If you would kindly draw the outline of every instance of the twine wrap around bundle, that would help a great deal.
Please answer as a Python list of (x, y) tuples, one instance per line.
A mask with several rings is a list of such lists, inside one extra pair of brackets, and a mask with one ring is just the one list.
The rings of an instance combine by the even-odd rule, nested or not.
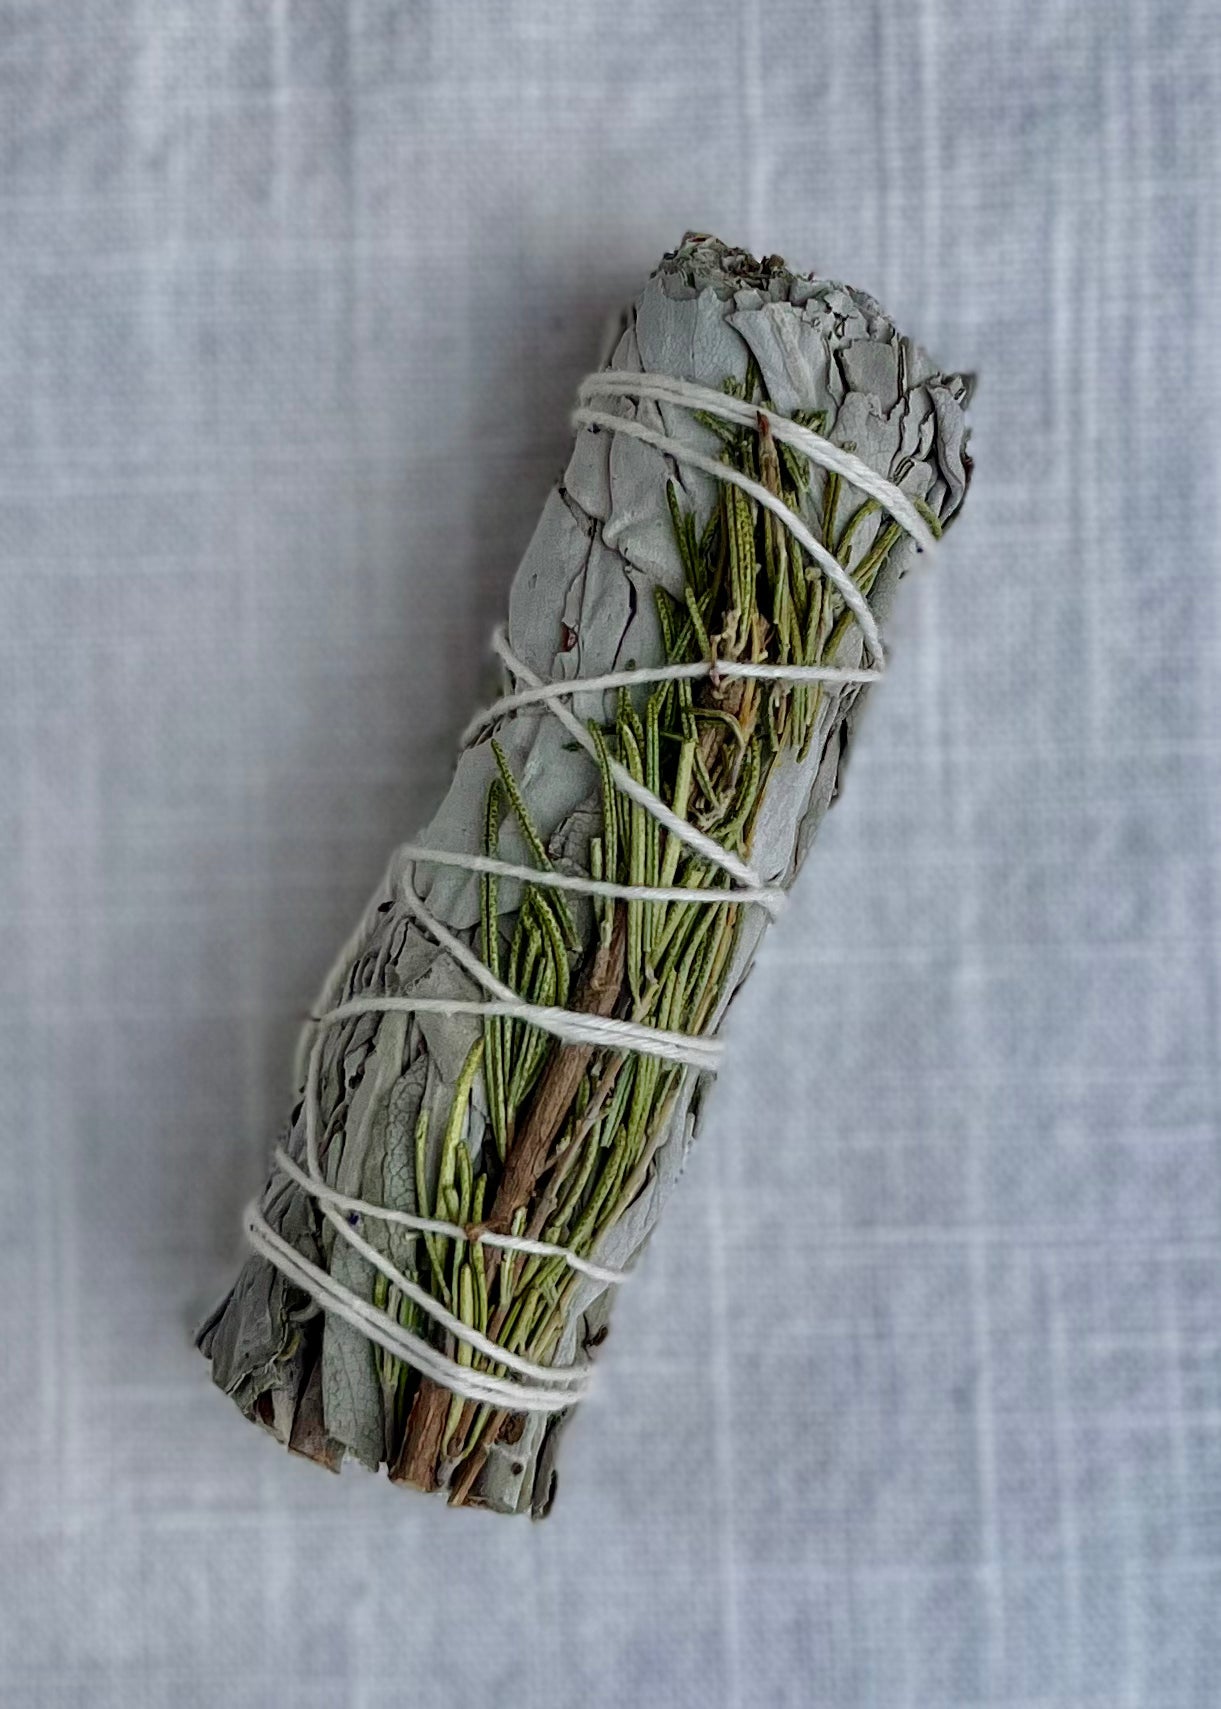
[[(678, 815), (613, 757), (608, 764), (615, 787), (651, 815), (672, 836), (733, 879), (731, 890), (625, 884), (409, 843), (396, 850), (397, 897), (416, 922), (487, 994), (482, 1000), (364, 995), (327, 1008), (304, 1028), (306, 1168), (302, 1168), (281, 1145), (275, 1152), (276, 1167), (312, 1196), (333, 1230), (409, 1301), (457, 1340), (516, 1376), (473, 1370), (312, 1263), (269, 1225), (255, 1200), (247, 1209), (244, 1228), (251, 1245), (317, 1305), (454, 1394), (480, 1404), (541, 1413), (563, 1412), (586, 1392), (593, 1369), (587, 1362), (546, 1366), (507, 1349), (458, 1316), (380, 1252), (358, 1230), (363, 1218), (391, 1223), (415, 1236), (429, 1234), (533, 1256), (561, 1258), (572, 1270), (608, 1287), (623, 1283), (630, 1271), (592, 1262), (564, 1245), (459, 1224), (377, 1204), (341, 1192), (326, 1182), (319, 1157), (319, 1072), (325, 1029), (362, 1014), (398, 1012), (505, 1016), (534, 1026), (563, 1042), (620, 1048), (714, 1074), (723, 1050), (718, 1039), (524, 1001), (498, 979), (478, 956), (430, 912), (413, 887), (415, 862), (450, 866), (613, 900), (759, 906), (773, 916), (785, 902), (784, 889), (764, 883), (750, 865)], [(513, 653), (502, 629), (493, 636), (495, 650), (516, 686), (475, 717), (461, 736), (464, 749), (497, 721), (532, 706), (548, 711), (596, 762), (595, 742), (563, 703), (575, 694), (683, 680), (742, 678), (775, 683), (864, 684), (880, 678), (886, 659), (873, 611), (844, 568), (794, 510), (759, 481), (637, 420), (591, 406), (590, 399), (645, 399), (703, 412), (739, 426), (768, 428), (772, 437), (874, 500), (926, 554), (935, 546), (934, 532), (909, 495), (848, 450), (778, 412), (670, 375), (606, 371), (590, 374), (581, 384), (573, 425), (629, 436), (740, 490), (777, 518), (838, 591), (859, 627), (869, 667), (750, 663), (715, 659), (544, 682)], [(347, 947), (323, 988), (324, 1003), (347, 964)]]
[(464, 730), (451, 784), (428, 825), (399, 850), (335, 963), (297, 1047), (292, 1118), (246, 1227), (252, 1251), (197, 1337), (219, 1387), (286, 1446), (334, 1470), (349, 1456), (399, 1482), (505, 1512), (549, 1511), (563, 1426), (586, 1389), (617, 1291), (652, 1233), (702, 1123), (726, 1015), (838, 789), (862, 703), (886, 665), (878, 627), (903, 576), (957, 512), (969, 481), (965, 418), (970, 378), (943, 371), (865, 294), (691, 234), (654, 271), (578, 394), (572, 454), (548, 497), (510, 588), (506, 624), (493, 638), (505, 688)]

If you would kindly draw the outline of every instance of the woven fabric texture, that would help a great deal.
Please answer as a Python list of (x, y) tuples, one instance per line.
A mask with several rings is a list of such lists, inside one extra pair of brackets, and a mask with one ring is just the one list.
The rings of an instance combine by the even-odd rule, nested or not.
[[(1221, 383), (1221, 47), (1208, 0), (876, 0), (467, 2), (0, 0), (0, 1699), (26, 1709), (668, 1706), (697, 1709), (1215, 1709), (1221, 1650), (1221, 648), (1217, 423)], [(395, 842), (413, 834), (443, 790), (457, 733), (488, 685), (485, 642), (569, 434), (568, 411), (610, 313), (690, 226), (863, 285), (947, 364), (978, 370), (974, 489), (937, 565), (912, 578), (890, 630), (893, 671), (876, 695), (821, 842), (731, 1021), (729, 1067), (680, 1192), (619, 1308), (596, 1390), (565, 1444), (556, 1510), (544, 1527), (443, 1510), (352, 1470), (336, 1480), (281, 1454), (213, 1389), (188, 1336), (238, 1259), (237, 1223), (287, 1106), (294, 1029)]]

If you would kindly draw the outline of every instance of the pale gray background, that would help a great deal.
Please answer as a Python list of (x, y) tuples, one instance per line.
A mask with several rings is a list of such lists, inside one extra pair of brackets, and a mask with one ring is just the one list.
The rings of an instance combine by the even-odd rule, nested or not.
[[(1213, 1709), (1221, 1693), (1221, 909), (1218, 487), (1221, 65), (1211, 4), (1030, 0), (446, 3), (0, 3), (0, 1123), (0, 1698), (18, 1706), (735, 1706), (829, 1709)], [(598, 1394), (570, 1436), (556, 1513), (544, 1528), (442, 1510), (354, 1472), (334, 1481), (281, 1455), (210, 1387), (187, 1328), (236, 1260), (235, 1222), (285, 1105), (294, 1025), (389, 852), (440, 795), (456, 733), (482, 687), (481, 648), (566, 441), (569, 402), (610, 309), (691, 224), (870, 287), (947, 362), (979, 368), (976, 487), (939, 565), (916, 577), (894, 632), (894, 660), (801, 893), (740, 1005), (716, 1117), (616, 1325)]]

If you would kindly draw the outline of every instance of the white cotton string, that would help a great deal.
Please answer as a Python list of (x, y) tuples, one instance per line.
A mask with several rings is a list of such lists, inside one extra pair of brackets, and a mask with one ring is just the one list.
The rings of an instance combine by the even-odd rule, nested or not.
[(502, 1347), (473, 1326), (466, 1323), (397, 1267), (365, 1239), (326, 1202), (321, 1207), (324, 1215), (331, 1224), (367, 1262), (375, 1268), (408, 1299), (425, 1311), (444, 1329), (496, 1363), (542, 1383), (563, 1384), (584, 1390), (588, 1382), (588, 1367), (569, 1366), (544, 1366)]
[[(783, 906), (783, 893), (762, 883), (752, 867), (677, 814), (653, 792), (636, 780), (622, 763), (608, 755), (609, 772), (620, 792), (643, 807), (678, 841), (737, 880), (743, 896), (749, 892), (774, 914)], [(548, 709), (595, 762), (601, 763), (596, 744), (586, 728), (563, 703), (564, 698), (582, 689), (581, 679), (545, 684), (512, 652), (502, 627), (493, 632), (492, 646), (511, 673), (535, 688), (553, 691), (539, 696)], [(643, 669), (636, 674), (639, 681), (648, 681), (652, 673)]]
[[(603, 1018), (561, 1008), (549, 1008), (525, 1002), (509, 987), (499, 980), (476, 954), (429, 911), (414, 889), (410, 864), (400, 876), (399, 892), (407, 909), (426, 930), (500, 1007), (484, 1006), (487, 1014), (502, 1013), (538, 1026), (571, 1043), (612, 1043), (612, 1034)], [(721, 1044), (704, 1036), (670, 1032), (628, 1021), (610, 1020), (615, 1047), (627, 1049), (715, 1072), (724, 1051)], [(404, 856), (413, 845), (406, 845), (398, 852)]]
[[(714, 1071), (721, 1053), (720, 1041), (523, 1001), (426, 907), (413, 887), (412, 864), (429, 862), (590, 895), (642, 902), (697, 902), (712, 906), (755, 904), (775, 913), (784, 901), (780, 887), (764, 884), (751, 866), (680, 817), (615, 759), (607, 757), (613, 783), (679, 841), (735, 881), (732, 890), (687, 886), (635, 886), (407, 843), (395, 853), (404, 864), (396, 890), (406, 910), (488, 995), (483, 999), (361, 995), (332, 1006), (335, 984), (366, 934), (364, 921), (325, 982), (321, 1015), (303, 1031), (302, 1050), (309, 1040), (304, 1099), (306, 1166), (303, 1170), (281, 1146), (275, 1154), (276, 1167), (314, 1197), (331, 1227), (406, 1298), (459, 1341), (524, 1380), (514, 1381), (460, 1363), (309, 1261), (270, 1226), (255, 1203), (247, 1211), (246, 1233), (253, 1245), (320, 1306), (458, 1396), (516, 1411), (556, 1412), (572, 1404), (589, 1385), (589, 1365), (544, 1366), (500, 1346), (457, 1315), (395, 1266), (357, 1231), (354, 1222), (367, 1217), (407, 1229), (545, 1258), (561, 1258), (572, 1270), (606, 1286), (621, 1283), (630, 1272), (596, 1264), (567, 1248), (523, 1236), (505, 1235), (376, 1205), (342, 1193), (325, 1181), (319, 1153), (320, 1069), (326, 1029), (368, 1013), (425, 1013), (509, 1017), (538, 1027), (563, 1041), (645, 1054), (706, 1071)], [(933, 533), (910, 497), (859, 459), (808, 428), (744, 400), (669, 376), (608, 371), (588, 376), (580, 388), (576, 424), (627, 435), (740, 489), (777, 517), (827, 576), (857, 620), (872, 667), (764, 665), (714, 659), (545, 682), (514, 655), (502, 628), (493, 637), (494, 648), (517, 685), (474, 718), (461, 738), (464, 748), (489, 724), (533, 705), (552, 713), (595, 763), (603, 763), (593, 738), (564, 702), (574, 694), (701, 678), (857, 685), (878, 679), (886, 665), (881, 642), (870, 606), (843, 566), (813, 535), (795, 512), (761, 483), (636, 420), (588, 408), (583, 400), (595, 396), (645, 399), (703, 411), (748, 427), (766, 420), (774, 437), (849, 481), (879, 504), (926, 552), (934, 546)]]
[(864, 684), (878, 679), (882, 672), (875, 668), (848, 668), (831, 666), (773, 665), (714, 659), (649, 668), (631, 668), (590, 677), (550, 681), (502, 695), (472, 719), (463, 733), (462, 742), (467, 746), (477, 733), (510, 712), (555, 698), (653, 683), (710, 678), (722, 680), (745, 679), (801, 684), (842, 683)]
[(349, 1215), (373, 1218), (407, 1230), (409, 1238), (428, 1233), (526, 1255), (561, 1259), (574, 1271), (606, 1285), (618, 1285), (628, 1278), (630, 1271), (600, 1265), (586, 1259), (564, 1246), (523, 1236), (502, 1235), (490, 1230), (476, 1231), (444, 1219), (426, 1217), (399, 1209), (377, 1205), (343, 1193), (318, 1180), (300, 1167), (283, 1146), (278, 1146), (273, 1154), (277, 1167), (323, 1203), (327, 1203)]
[(587, 1014), (554, 1006), (536, 1005), (519, 1000), (507, 1001), (403, 996), (368, 995), (352, 998), (319, 1017), (315, 1027), (318, 1034), (337, 1023), (369, 1013), (464, 1015), (475, 1017), (504, 1017), (535, 1026), (566, 1043), (633, 1052), (706, 1071), (716, 1071), (724, 1048), (715, 1040)]
[[(786, 443), (825, 470), (836, 473), (878, 503), (926, 553), (934, 551), (937, 537), (908, 494), (880, 475), (865, 461), (815, 431), (769, 409), (720, 391), (669, 375), (605, 370), (588, 375), (579, 385), (578, 394), (582, 400), (594, 395), (644, 398), (710, 414), (746, 427), (755, 427), (761, 417), (767, 421), (774, 439)], [(680, 460), (691, 461), (685, 454)]]
[[(371, 902), (332, 963), (324, 979), (314, 1007), (317, 1012), (324, 1012), (332, 1006), (335, 993), (340, 989), (356, 958), (366, 943), (374, 915), (374, 903)], [(294, 1052), (293, 1071), (293, 1086), (301, 1085), (306, 1072), (309, 1049), (317, 1022), (312, 1017), (300, 1028)]]
[(245, 1231), (250, 1244), (328, 1313), (348, 1323), (388, 1353), (409, 1364), (440, 1385), (471, 1400), (517, 1411), (557, 1412), (573, 1404), (572, 1387), (547, 1388), (539, 1384), (516, 1383), (457, 1363), (423, 1338), (413, 1334), (379, 1308), (334, 1279), (329, 1272), (305, 1258), (267, 1223), (256, 1201), (247, 1208)]
[(574, 423), (626, 434), (743, 491), (785, 523), (792, 535), (817, 563), (857, 619), (866, 649), (881, 668), (884, 664), (884, 653), (875, 620), (864, 596), (838, 561), (816, 538), (792, 509), (760, 482), (725, 463), (696, 451), (675, 439), (638, 421), (583, 407), (573, 413)]
[(670, 887), (623, 884), (552, 870), (540, 869), (503, 861), (492, 857), (437, 850), (425, 845), (404, 843), (397, 852), (404, 857), (422, 864), (430, 863), (519, 880), (534, 885), (629, 901), (667, 903), (697, 900), (714, 905), (736, 906), (742, 903), (782, 903), (785, 895), (779, 887), (768, 887), (757, 892), (729, 890), (708, 890), (694, 884)]

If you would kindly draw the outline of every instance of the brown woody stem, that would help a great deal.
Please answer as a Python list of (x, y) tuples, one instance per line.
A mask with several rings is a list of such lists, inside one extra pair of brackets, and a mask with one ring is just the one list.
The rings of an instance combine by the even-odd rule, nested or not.
[[(535, 1186), (551, 1161), (551, 1152), (594, 1054), (594, 1045), (560, 1045), (554, 1052), (534, 1094), (527, 1117), (509, 1151), (504, 1172), (484, 1228), (506, 1234), (518, 1210), (532, 1203)], [(452, 1398), (449, 1390), (427, 1378), (421, 1379), (407, 1421), (402, 1447), (391, 1472), (391, 1477), (427, 1491), (437, 1488), (437, 1470)], [(618, 904), (610, 942), (599, 947), (582, 980), (571, 1008), (580, 1013), (609, 1017), (620, 998), (625, 978), (626, 914)], [(497, 1247), (484, 1249), (488, 1287), (494, 1279), (500, 1258)]]

